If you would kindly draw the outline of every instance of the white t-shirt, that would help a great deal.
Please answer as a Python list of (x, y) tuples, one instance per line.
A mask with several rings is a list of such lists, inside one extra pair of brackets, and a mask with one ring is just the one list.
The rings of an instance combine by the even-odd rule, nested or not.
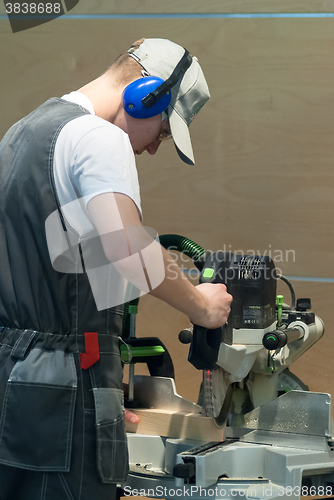
[[(94, 230), (86, 208), (89, 201), (96, 195), (109, 192), (115, 192), (125, 194), (132, 199), (141, 214), (141, 206), (139, 185), (135, 159), (128, 135), (116, 126), (105, 120), (96, 116), (91, 101), (83, 94), (79, 92), (71, 92), (70, 94), (64, 95), (62, 99), (79, 104), (91, 113), (72, 120), (63, 127), (56, 142), (54, 157), (54, 177), (57, 192), (61, 206), (71, 208), (63, 210), (66, 220), (80, 235), (84, 235)], [(83, 202), (74, 202), (83, 198)]]

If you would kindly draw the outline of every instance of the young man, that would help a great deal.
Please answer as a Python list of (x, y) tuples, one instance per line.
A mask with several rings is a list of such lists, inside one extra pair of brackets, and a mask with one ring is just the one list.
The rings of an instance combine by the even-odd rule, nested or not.
[[(143, 228), (135, 155), (145, 152), (156, 154), (162, 140), (172, 135), (179, 157), (188, 164), (194, 163), (188, 127), (193, 118), (210, 96), (200, 65), (183, 48), (167, 40), (149, 39), (139, 41), (101, 76), (76, 92), (49, 100), (9, 130), (0, 145), (0, 443), (0, 500), (70, 499), (77, 500), (109, 500), (115, 495), (116, 485), (127, 477), (127, 452), (123, 412), (122, 375), (119, 346), (122, 316), (122, 301), (116, 292), (122, 282), (114, 280), (114, 270), (139, 288), (159, 298), (188, 315), (192, 322), (213, 329), (226, 323), (232, 298), (223, 285), (203, 284), (195, 287), (185, 278), (172, 258)], [(134, 97), (138, 95), (142, 83), (151, 85), (151, 77), (155, 76), (168, 81), (172, 74), (171, 88), (157, 98), (153, 89), (153, 104), (134, 115), (133, 91), (129, 84), (135, 83)], [(137, 418), (128, 411), (126, 419)]]

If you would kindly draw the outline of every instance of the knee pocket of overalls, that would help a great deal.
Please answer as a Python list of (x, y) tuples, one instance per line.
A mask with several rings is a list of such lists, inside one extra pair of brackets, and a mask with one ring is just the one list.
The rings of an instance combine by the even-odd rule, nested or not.
[(103, 483), (121, 483), (126, 480), (128, 473), (128, 454), (123, 401), (123, 391), (115, 388), (93, 388), (96, 414), (97, 453), (97, 469)]
[(2, 405), (0, 424), (0, 462), (5, 464), (32, 470), (45, 471), (68, 471), (70, 467), (70, 459), (72, 444), (73, 423), (77, 384), (77, 374), (73, 354), (60, 351), (47, 351), (34, 347), (25, 358), (17, 360), (10, 373), (7, 383)]

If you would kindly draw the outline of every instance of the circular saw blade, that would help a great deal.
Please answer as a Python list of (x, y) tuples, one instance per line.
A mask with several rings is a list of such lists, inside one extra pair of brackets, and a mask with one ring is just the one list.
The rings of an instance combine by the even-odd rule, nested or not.
[(206, 416), (214, 417), (215, 420), (218, 425), (224, 425), (228, 417), (232, 398), (232, 386), (230, 380), (230, 374), (221, 367), (218, 367), (213, 370), (205, 370), (203, 373), (203, 408)]

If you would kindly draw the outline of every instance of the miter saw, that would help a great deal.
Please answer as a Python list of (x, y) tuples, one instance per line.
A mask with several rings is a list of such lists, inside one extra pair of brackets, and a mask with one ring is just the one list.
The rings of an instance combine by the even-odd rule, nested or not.
[[(195, 325), (192, 330), (183, 330), (178, 337), (182, 343), (190, 343), (188, 360), (199, 370), (204, 370), (198, 405), (177, 395), (173, 378), (169, 376), (134, 376), (134, 398), (140, 407), (190, 413), (211, 417), (219, 428), (223, 428), (223, 439), (217, 442), (205, 442), (199, 439), (176, 439), (166, 436), (128, 433), (130, 472), (127, 483), (123, 486), (123, 496), (139, 495), (160, 498), (220, 498), (285, 499), (303, 496), (334, 496), (334, 451), (333, 422), (331, 414), (331, 395), (309, 392), (304, 384), (289, 371), (289, 366), (324, 334), (323, 321), (312, 312), (310, 299), (295, 299), (293, 288), (286, 278), (277, 275), (273, 261), (267, 256), (241, 255), (222, 252), (210, 253), (202, 251), (194, 260), (200, 271), (200, 282), (224, 283), (233, 300), (228, 321), (224, 327), (210, 331)], [(291, 293), (291, 306), (285, 305), (282, 296), (276, 296), (276, 284), (279, 277), (288, 283)]]

